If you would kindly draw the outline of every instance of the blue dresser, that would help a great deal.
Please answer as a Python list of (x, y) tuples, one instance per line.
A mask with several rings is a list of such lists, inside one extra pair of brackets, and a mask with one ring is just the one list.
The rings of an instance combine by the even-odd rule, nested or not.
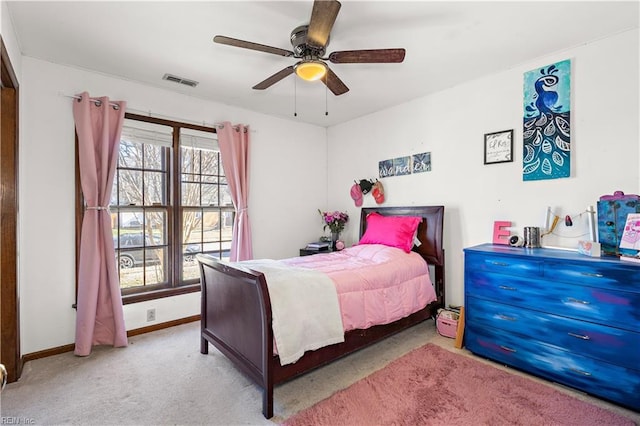
[(465, 249), (465, 347), (476, 354), (640, 411), (640, 264), (622, 262), (613, 257), (593, 258), (568, 251), (537, 248), (521, 248), (502, 245), (486, 244)]

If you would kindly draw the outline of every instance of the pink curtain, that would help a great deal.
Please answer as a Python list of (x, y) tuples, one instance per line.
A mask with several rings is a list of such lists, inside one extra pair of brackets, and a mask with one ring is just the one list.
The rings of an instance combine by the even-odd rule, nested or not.
[(229, 122), (225, 122), (218, 127), (218, 140), (223, 166), (230, 190), (232, 200), (236, 210), (230, 256), (231, 261), (249, 260), (253, 258), (252, 249), (252, 242), (248, 211), (248, 194), (249, 190), (248, 175), (249, 140), (249, 127), (242, 125), (233, 125)]
[(110, 102), (107, 97), (91, 98), (85, 91), (79, 100), (73, 102), (73, 110), (78, 140), (78, 149), (81, 185), (86, 205), (82, 225), (78, 272), (78, 292), (76, 328), (75, 355), (86, 356), (90, 354), (92, 345), (109, 344), (118, 347), (127, 346), (127, 340), (119, 281), (117, 272), (109, 206), (113, 181), (118, 158), (119, 144), (126, 106), (125, 102)]

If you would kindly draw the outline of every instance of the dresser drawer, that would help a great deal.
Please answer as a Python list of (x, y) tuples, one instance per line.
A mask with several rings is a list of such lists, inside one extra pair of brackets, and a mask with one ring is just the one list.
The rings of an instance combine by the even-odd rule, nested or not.
[(546, 378), (616, 402), (640, 411), (640, 373), (637, 371), (574, 354), (533, 340), (523, 339), (519, 336), (502, 333), (495, 335), (491, 335), (482, 330), (476, 329), (472, 324), (468, 324), (465, 334), (465, 342), (467, 349), (475, 353)]
[(624, 291), (640, 292), (640, 265), (627, 265), (621, 264), (614, 267), (610, 264), (605, 265), (598, 262), (589, 262), (573, 263), (548, 261), (544, 264), (544, 274), (545, 278), (566, 282)]
[(557, 281), (524, 279), (497, 274), (491, 274), (473, 271), (465, 271), (465, 293), (473, 297), (487, 299), (502, 303), (574, 318), (636, 331), (640, 322), (640, 293), (630, 293), (603, 288), (575, 285)]
[(543, 273), (543, 261), (524, 258), (482, 254), (466, 253), (465, 258), (465, 269), (482, 272), (490, 272), (515, 276), (522, 277), (542, 277)]
[(466, 310), (466, 323), (484, 330), (488, 334), (500, 333), (504, 331), (511, 333), (518, 333), (522, 339), (534, 339), (584, 356), (623, 366), (640, 371), (640, 330), (632, 331), (616, 328), (614, 323), (608, 326), (573, 319), (541, 312), (493, 302), (468, 296)]

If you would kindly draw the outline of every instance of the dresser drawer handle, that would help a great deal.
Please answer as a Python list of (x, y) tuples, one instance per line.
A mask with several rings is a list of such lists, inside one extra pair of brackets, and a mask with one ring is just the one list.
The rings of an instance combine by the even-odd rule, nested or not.
[(505, 290), (513, 291), (517, 291), (517, 288), (513, 287), (506, 286), (502, 285), (500, 285), (499, 288)]
[(589, 305), (590, 303), (590, 302), (573, 298), (569, 297), (567, 300), (568, 302), (573, 303), (577, 303), (585, 305)]
[(570, 371), (577, 373), (583, 376), (588, 377), (592, 376), (592, 374), (588, 372), (584, 371), (574, 368), (569, 368)]
[(501, 349), (512, 353), (516, 353), (518, 351), (515, 349), (504, 346), (501, 345), (500, 347)]
[(507, 263), (495, 261), (494, 261), (489, 262), (493, 265), (498, 266), (509, 266), (509, 264)]
[(590, 277), (600, 278), (604, 277), (604, 275), (596, 273), (593, 273), (581, 272), (581, 276), (582, 275)]
[(590, 337), (587, 335), (576, 334), (571, 332), (568, 332), (568, 336), (569, 334), (570, 336), (584, 340), (590, 340)]
[(498, 317), (499, 319), (509, 321), (517, 321), (517, 318), (501, 314), (499, 314)]

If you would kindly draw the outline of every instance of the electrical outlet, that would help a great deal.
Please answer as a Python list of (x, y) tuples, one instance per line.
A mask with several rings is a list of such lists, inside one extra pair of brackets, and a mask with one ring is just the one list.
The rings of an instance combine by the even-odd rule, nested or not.
[(147, 322), (155, 321), (156, 319), (156, 312), (155, 308), (152, 308), (147, 310)]

